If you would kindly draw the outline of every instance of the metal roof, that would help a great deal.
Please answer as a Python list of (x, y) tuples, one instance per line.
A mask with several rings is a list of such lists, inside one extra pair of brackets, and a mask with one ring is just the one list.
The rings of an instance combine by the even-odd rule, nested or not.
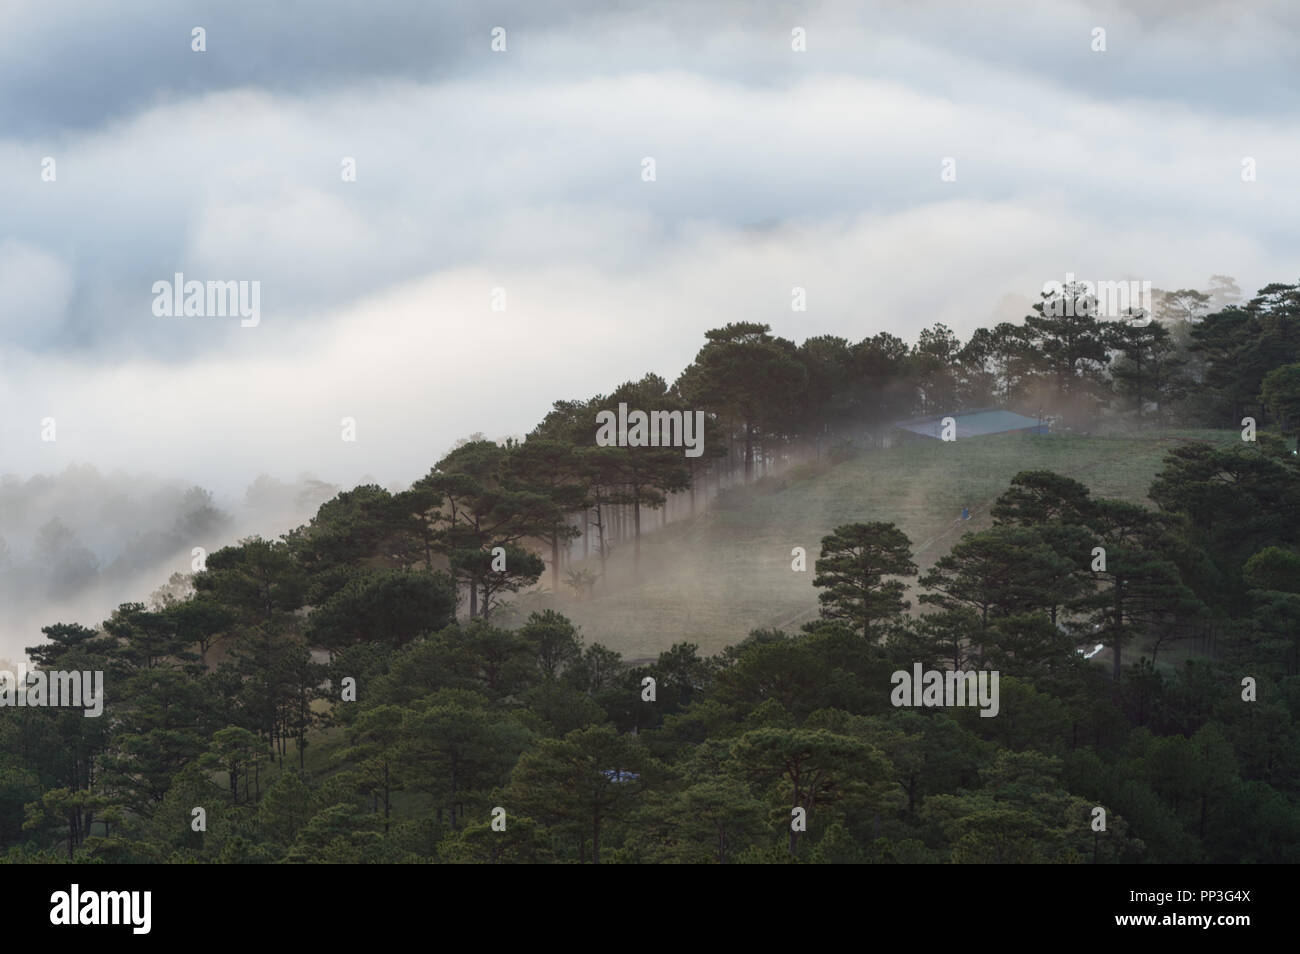
[(953, 417), (956, 424), (956, 438), (963, 438), (1030, 429), (1048, 429), (1047, 422), (1006, 410), (992, 409), (962, 414), (943, 415), (924, 419), (896, 423), (895, 427), (924, 436), (939, 439), (941, 435), (943, 417)]

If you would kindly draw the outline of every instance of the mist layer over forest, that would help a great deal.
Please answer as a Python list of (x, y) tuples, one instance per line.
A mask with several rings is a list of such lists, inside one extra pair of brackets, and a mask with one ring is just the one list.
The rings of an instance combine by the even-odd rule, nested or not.
[[(305, 474), (287, 483), (262, 474), (238, 497), (220, 499), (201, 487), (176, 479), (118, 472), (103, 474), (89, 463), (26, 478), (10, 474), (0, 477), (0, 659), (21, 660), (24, 647), (41, 642), (40, 628), (52, 623), (79, 621), (95, 626), (123, 602), (151, 603), (166, 591), (173, 574), (192, 574), (198, 547), (208, 554), (249, 534), (278, 535), (302, 523), (340, 489)], [(185, 586), (176, 579), (169, 584), (182, 590)]]

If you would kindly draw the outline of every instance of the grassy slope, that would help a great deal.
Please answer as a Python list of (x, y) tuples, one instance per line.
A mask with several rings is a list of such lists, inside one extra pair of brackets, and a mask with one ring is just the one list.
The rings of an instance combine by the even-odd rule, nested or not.
[[(772, 483), (785, 486), (765, 492), (745, 492), (734, 507), (712, 511), (642, 538), (642, 582), (631, 583), (631, 544), (611, 557), (609, 579), (597, 588), (598, 598), (581, 603), (562, 597), (544, 599), (580, 624), (587, 642), (599, 641), (631, 658), (651, 657), (678, 641), (696, 642), (707, 655), (743, 639), (753, 628), (782, 625), (791, 631), (815, 615), (817, 603), (812, 581), (821, 538), (837, 525), (850, 522), (893, 521), (911, 538), (918, 565), (924, 570), (966, 532), (990, 525), (989, 508), (1019, 470), (1048, 469), (1076, 478), (1091, 488), (1093, 494), (1145, 502), (1148, 487), (1168, 450), (1189, 440), (1239, 441), (1238, 431), (1164, 431), (1143, 436), (1124, 438), (1006, 435), (946, 443), (923, 441), (865, 455), (803, 480), (796, 471)], [(791, 571), (791, 549), (799, 545), (807, 550), (808, 573)], [(519, 600), (517, 608), (525, 611), (543, 603), (536, 598)], [(958, 518), (963, 507), (970, 507), (972, 519), (964, 524)]]
[[(812, 570), (822, 536), (838, 524), (854, 521), (894, 521), (913, 539), (916, 561), (924, 570), (965, 532), (990, 525), (988, 509), (1018, 470), (1049, 469), (1080, 479), (1096, 494), (1142, 501), (1166, 451), (1188, 440), (1239, 441), (1239, 431), (1226, 431), (1167, 431), (1141, 438), (1033, 437), (1010, 435), (946, 444), (926, 442), (865, 455), (813, 476), (800, 477), (797, 469), (772, 483), (784, 488), (743, 493), (732, 509), (711, 510), (692, 521), (681, 521), (643, 538), (643, 582), (630, 586), (631, 546), (626, 546), (610, 560), (608, 585), (598, 586), (599, 599), (581, 603), (568, 599), (521, 597), (507, 617), (552, 604), (581, 624), (586, 641), (603, 643), (633, 659), (652, 657), (680, 640), (696, 642), (707, 655), (743, 639), (752, 628), (784, 624), (791, 632), (817, 612)], [(308, 772), (321, 778), (339, 770), (334, 755), (345, 741), (342, 729), (313, 730), (306, 756)], [(429, 797), (416, 793), (394, 793), (394, 819), (416, 817), (428, 809)], [(808, 550), (808, 573), (792, 573), (790, 551), (796, 544)], [(263, 771), (263, 787), (281, 774), (274, 764)], [(964, 524), (957, 520), (963, 506), (971, 507), (972, 519)], [(297, 767), (297, 751), (292, 745), (284, 767)]]

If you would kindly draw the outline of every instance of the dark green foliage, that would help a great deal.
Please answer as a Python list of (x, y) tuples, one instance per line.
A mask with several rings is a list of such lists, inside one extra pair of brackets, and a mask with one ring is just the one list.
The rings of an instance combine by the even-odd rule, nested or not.
[[(1221, 417), (1252, 411), (1294, 428), (1294, 366), (1300, 359), (1296, 286), (1271, 286), (1247, 306), (1202, 317), (1206, 296), (1185, 289), (1162, 300), (1172, 330), (1059, 314), (1048, 295), (1025, 324), (978, 331), (964, 344), (943, 324), (925, 329), (914, 347), (883, 333), (854, 344), (826, 335), (795, 345), (750, 322), (717, 328), (674, 387), (652, 373), (590, 400), (560, 401), (526, 442), (466, 440), (405, 492), (365, 484), (325, 502), (310, 523), (273, 542), (254, 537), (210, 554), (190, 597), (121, 605), (100, 628), (54, 623), (29, 658), (43, 669), (104, 671), (107, 690), (103, 719), (67, 709), (11, 708), (0, 721), (0, 847), (7, 859), (166, 863), (969, 863), (1300, 863), (1300, 466), (1273, 433), (1233, 450), (1194, 442), (1173, 449), (1149, 492), (1154, 508), (1093, 493), (1081, 482), (1046, 470), (1020, 472), (991, 509), (994, 522), (926, 554), (920, 580), (909, 539), (883, 520), (826, 527), (814, 579), (823, 613), (794, 636), (770, 627), (710, 658), (684, 639), (656, 657), (628, 660), (583, 636), (544, 596), (513, 596), (549, 575), (552, 590), (579, 535), (594, 543), (583, 599), (601, 598), (608, 546), (640, 541), (643, 517), (734, 475), (750, 481), (792, 447), (820, 456), (850, 440), (870, 449), (893, 419), (1030, 398), (1096, 410), (1110, 398), (1126, 420), (1210, 402)], [(673, 448), (594, 447), (595, 413), (623, 402), (638, 408), (706, 412), (706, 452), (696, 460)], [(914, 668), (999, 671), (999, 713), (890, 705), (891, 674)], [(63, 581), (94, 569), (67, 528), (52, 522), (39, 537), (37, 557)], [(180, 534), (210, 534), (220, 519), (202, 492), (188, 495)], [(1183, 363), (1206, 378), (1202, 394), (1181, 398)], [(541, 601), (525, 619), (500, 607), (527, 598)], [(1096, 808), (1106, 810), (1106, 831), (1091, 827)], [(1081, 658), (1099, 642), (1109, 656)], [(207, 830), (191, 825), (201, 805)]]
[(899, 579), (885, 580), (885, 576), (912, 576), (917, 569), (911, 558), (911, 542), (894, 524), (872, 523), (841, 526), (821, 541), (821, 556), (816, 562), (815, 586), (826, 588), (818, 597), (822, 605), (821, 614), (824, 619), (847, 621), (868, 639), (877, 637), (883, 632), (881, 624), (909, 608), (910, 603), (902, 598), (907, 586)]

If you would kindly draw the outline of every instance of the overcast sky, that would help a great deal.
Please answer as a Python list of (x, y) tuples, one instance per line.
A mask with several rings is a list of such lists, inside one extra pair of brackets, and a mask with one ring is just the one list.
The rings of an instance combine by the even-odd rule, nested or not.
[[(404, 483), (421, 476), (459, 436), (525, 434), (558, 398), (585, 398), (652, 370), (672, 381), (700, 347), (704, 330), (735, 320), (763, 320), (794, 341), (825, 332), (856, 340), (886, 330), (909, 340), (938, 320), (959, 332), (1022, 314), (1046, 280), (1149, 280), (1158, 288), (1206, 287), (1210, 274), (1233, 275), (1248, 295), (1267, 281), (1295, 281), (1300, 161), (1300, 5), (1243, 0), (1100, 3), (763, 3), (351, 2), (2, 0), (0, 21), (0, 471), (29, 475), (79, 462), (181, 478), (230, 494), (261, 474)], [(261, 320), (154, 317), (152, 284), (179, 271), (188, 279), (261, 282)], [(791, 287), (807, 288), (807, 312), (790, 311)], [(340, 418), (356, 418), (357, 441), (341, 441)], [(357, 181), (341, 180), (342, 157), (355, 157)], [(40, 440), (44, 417), (56, 418), (57, 441)], [(206, 53), (191, 50), (192, 28), (206, 29)], [(1242, 182), (1242, 158), (1255, 159), (1258, 181)], [(492, 288), (506, 289), (506, 311), (490, 310)], [(491, 30), (506, 29), (506, 52), (491, 51)], [(943, 157), (956, 159), (956, 181), (941, 181)], [(791, 50), (792, 29), (806, 30), (806, 52)], [(642, 180), (642, 158), (655, 158), (656, 181)], [(56, 181), (42, 181), (43, 158), (55, 159)], [(1091, 50), (1096, 27), (1105, 29), (1105, 53)]]

